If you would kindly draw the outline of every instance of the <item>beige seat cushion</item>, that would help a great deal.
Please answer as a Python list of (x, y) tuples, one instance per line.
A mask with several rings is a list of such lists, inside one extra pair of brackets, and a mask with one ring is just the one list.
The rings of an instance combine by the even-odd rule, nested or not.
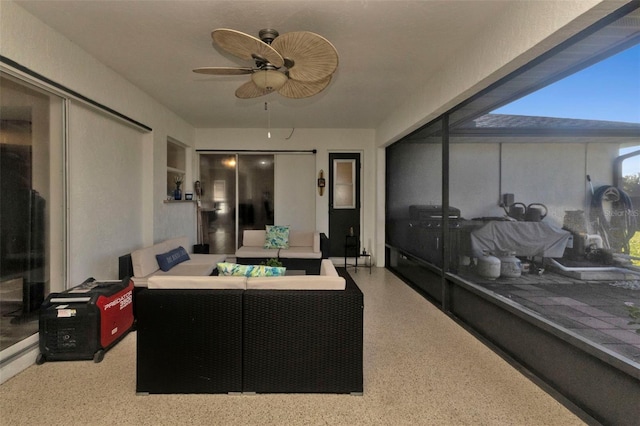
[(285, 249), (280, 249), (279, 256), (280, 258), (299, 259), (319, 259), (322, 257), (322, 253), (313, 251), (311, 246), (303, 247), (296, 246)]
[(192, 251), (192, 247), (189, 243), (189, 239), (185, 236), (181, 236), (183, 237), (178, 237), (170, 239), (164, 241), (164, 244), (169, 248), (165, 251), (168, 251), (181, 246), (189, 253)]
[(195, 277), (184, 276), (178, 277), (154, 275), (148, 279), (148, 288), (151, 289), (239, 289), (243, 290), (246, 289), (246, 277), (236, 276), (225, 276), (205, 277), (201, 276)]
[(264, 259), (273, 258), (278, 258), (279, 252), (280, 249), (265, 249), (261, 247), (251, 246), (241, 246), (236, 252), (236, 257), (245, 258), (266, 258)]
[(344, 290), (346, 286), (345, 278), (330, 276), (314, 276), (303, 275), (299, 276), (263, 277), (251, 277), (247, 279), (247, 290)]

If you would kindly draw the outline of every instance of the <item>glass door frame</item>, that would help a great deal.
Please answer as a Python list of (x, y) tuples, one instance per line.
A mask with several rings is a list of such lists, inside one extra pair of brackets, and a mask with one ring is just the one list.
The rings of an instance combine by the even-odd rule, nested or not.
[[(233, 218), (234, 222), (234, 253), (225, 253), (228, 254), (234, 254), (241, 244), (242, 240), (242, 233), (243, 227), (241, 223), (240, 198), (242, 194), (242, 190), (240, 186), (241, 182), (241, 171), (240, 167), (243, 158), (247, 158), (253, 156), (272, 156), (272, 169), (271, 201), (273, 201), (273, 195), (275, 188), (275, 159), (277, 152), (267, 151), (239, 151), (217, 150), (196, 150), (197, 155), (196, 162), (198, 181), (203, 182), (201, 166), (201, 155), (218, 155), (222, 156), (233, 157), (235, 162), (234, 166), (235, 172), (235, 186), (234, 191), (235, 203), (232, 207), (235, 211)], [(247, 215), (252, 216), (251, 212), (245, 212)], [(270, 219), (273, 223), (273, 212)], [(201, 205), (201, 200), (199, 200), (199, 208)], [(255, 209), (252, 209), (253, 213), (255, 216)], [(273, 209), (275, 212), (275, 205)]]
[[(59, 115), (55, 121), (51, 121), (52, 117), (50, 110), (48, 125), (50, 134), (54, 132), (58, 133), (59, 139), (54, 146), (47, 142), (48, 155), (47, 160), (51, 167), (49, 171), (47, 181), (51, 181), (53, 175), (60, 184), (53, 184), (54, 189), (58, 185), (56, 192), (49, 194), (47, 213), (45, 220), (46, 237), (44, 250), (46, 254), (45, 267), (47, 271), (44, 279), (50, 283), (44, 287), (45, 299), (51, 291), (63, 291), (66, 287), (69, 271), (68, 238), (69, 221), (68, 208), (68, 195), (69, 191), (68, 178), (68, 115), (70, 98), (59, 90), (29, 75), (12, 68), (0, 64), (0, 75), (4, 78), (24, 87), (49, 97), (49, 105), (53, 106), (52, 99), (56, 98), (55, 107), (59, 109)], [(37, 331), (0, 352), (0, 364), (7, 363), (37, 348), (39, 340), (39, 335)], [(52, 209), (52, 205), (60, 206)]]

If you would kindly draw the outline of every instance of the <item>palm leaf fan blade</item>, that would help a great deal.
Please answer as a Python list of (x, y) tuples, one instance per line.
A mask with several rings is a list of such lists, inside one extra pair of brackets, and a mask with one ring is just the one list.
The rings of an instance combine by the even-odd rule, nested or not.
[(299, 32), (292, 32), (281, 35), (274, 40), (271, 45), (283, 57), (294, 61), (294, 65), (288, 69), (290, 78), (300, 81), (320, 81), (334, 73), (338, 64), (338, 55), (336, 49), (330, 42), (320, 35), (311, 32), (301, 31)]
[(248, 99), (263, 96), (272, 92), (272, 91), (260, 88), (253, 83), (253, 81), (249, 81), (245, 83), (238, 88), (235, 93), (235, 96), (241, 99)]
[(282, 88), (278, 90), (278, 93), (288, 98), (299, 99), (309, 97), (321, 92), (327, 87), (331, 80), (331, 75), (322, 80), (310, 82), (302, 82), (291, 79), (288, 80)]
[(216, 44), (229, 53), (246, 60), (250, 60), (254, 59), (254, 54), (267, 60), (268, 62), (277, 67), (282, 67), (284, 63), (282, 56), (271, 46), (259, 39), (250, 35), (231, 29), (216, 29), (211, 33), (212, 38)]

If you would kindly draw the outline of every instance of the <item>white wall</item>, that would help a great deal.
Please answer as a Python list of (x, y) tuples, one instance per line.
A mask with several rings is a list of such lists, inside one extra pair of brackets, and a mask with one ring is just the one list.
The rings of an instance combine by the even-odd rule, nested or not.
[[(79, 284), (89, 277), (112, 279), (118, 276), (117, 259), (123, 248), (121, 242), (139, 234), (143, 221), (140, 199), (142, 192), (142, 174), (138, 164), (142, 163), (142, 151), (141, 132), (118, 122), (82, 104), (72, 103), (69, 113), (68, 173), (69, 189), (68, 197), (69, 233), (69, 285)], [(138, 237), (137, 244), (143, 243)]]
[[(526, 146), (518, 144), (503, 144), (503, 151), (502, 168), (503, 172), (502, 193), (514, 193), (516, 201), (522, 202), (527, 205), (534, 202), (544, 203), (548, 210), (546, 221), (562, 226), (565, 210), (586, 210), (586, 195), (585, 191), (586, 179), (585, 153), (589, 148), (582, 144), (559, 143), (540, 146)], [(604, 163), (604, 167), (611, 167)]]
[[(69, 200), (70, 214), (68, 226), (69, 249), (67, 279), (60, 265), (52, 265), (51, 289), (61, 289), (78, 284), (88, 276), (104, 279), (117, 278), (117, 256), (168, 236), (184, 234), (191, 229), (190, 238), (195, 241), (195, 226), (185, 225), (183, 206), (165, 209), (166, 138), (170, 136), (188, 145), (193, 145), (194, 131), (190, 125), (74, 44), (10, 1), (1, 1), (0, 6), (0, 54), (25, 67), (152, 128), (152, 132), (141, 135), (130, 149), (124, 147), (131, 135), (129, 125), (114, 125), (82, 108), (73, 108), (69, 113)], [(32, 350), (2, 366), (0, 379), (4, 381), (34, 362), (38, 351)], [(56, 233), (51, 237), (55, 243), (54, 252), (60, 252), (61, 236)], [(98, 128), (87, 128), (92, 123)]]
[(499, 144), (451, 144), (450, 190), (451, 194), (450, 204), (461, 209), (466, 218), (489, 216), (502, 216), (506, 212), (498, 205), (502, 193), (514, 193), (515, 201), (528, 205), (532, 203), (542, 203), (547, 207), (548, 213), (545, 221), (562, 226), (566, 210), (581, 210), (588, 211), (590, 200), (590, 189), (586, 177), (588, 173), (594, 180), (594, 187), (612, 184), (612, 169), (613, 159), (617, 156), (618, 146), (614, 144), (570, 143), (560, 141), (555, 143), (502, 143), (502, 157)]
[[(274, 217), (275, 224), (288, 225), (295, 230), (314, 230), (316, 226), (316, 211), (315, 204), (317, 188), (316, 190), (315, 160), (314, 156), (306, 154), (294, 155), (281, 154), (275, 156), (275, 174), (274, 203), (276, 207)], [(287, 206), (284, 208), (277, 208), (280, 206)]]
[[(172, 137), (191, 147), (194, 141), (194, 130), (190, 125), (68, 40), (38, 20), (11, 1), (2, 1), (0, 19), (0, 54), (48, 78), (152, 128), (152, 132), (142, 135), (130, 150), (132, 158), (123, 158), (123, 146), (113, 142), (114, 134), (124, 130), (117, 130), (113, 127), (104, 132), (87, 130), (86, 124), (101, 122), (92, 119), (80, 109), (71, 109), (69, 120), (70, 177), (69, 188), (74, 206), (96, 206), (100, 211), (95, 213), (111, 228), (102, 232), (93, 214), (73, 214), (69, 225), (71, 247), (70, 262), (77, 262), (83, 266), (73, 266), (69, 286), (87, 274), (106, 279), (116, 277), (117, 254), (123, 254), (139, 247), (168, 237), (186, 234), (195, 242), (195, 214), (191, 214), (186, 206), (168, 207), (163, 201), (166, 197), (166, 138)], [(118, 218), (130, 214), (136, 216), (136, 226), (120, 227)], [(129, 193), (136, 196), (121, 197), (121, 191), (129, 191), (128, 186), (133, 186)], [(88, 245), (90, 241), (105, 237), (104, 243)], [(191, 189), (192, 176), (188, 175), (185, 190)], [(102, 189), (99, 194), (86, 187)]]
[[(272, 139), (267, 139), (265, 129), (196, 129), (196, 149), (241, 150), (294, 150), (303, 151), (316, 149), (315, 161), (314, 182), (320, 170), (324, 170), (326, 178), (328, 172), (330, 152), (360, 152), (362, 156), (362, 229), (363, 241), (375, 241), (374, 225), (375, 221), (375, 208), (377, 197), (377, 190), (375, 182), (376, 170), (376, 153), (374, 147), (374, 131), (365, 129), (296, 129), (288, 140), (292, 129), (271, 129)], [(315, 189), (315, 222), (316, 229), (329, 235), (328, 212), (328, 197), (327, 190), (321, 197)], [(284, 205), (276, 205), (276, 212), (280, 209), (295, 209), (296, 200), (291, 199)]]
[[(587, 210), (591, 192), (586, 179), (587, 173), (593, 178), (595, 187), (612, 184), (612, 163), (618, 148), (615, 144), (575, 143), (558, 142), (554, 143), (502, 143), (502, 155), (500, 143), (450, 144), (450, 205), (459, 208), (463, 217), (467, 219), (479, 217), (502, 217), (506, 212), (498, 205), (502, 193), (513, 193), (516, 201), (527, 205), (531, 203), (543, 203), (548, 209), (547, 221), (562, 227), (565, 210)], [(412, 204), (439, 204), (441, 188), (441, 144), (413, 144), (394, 154), (392, 166), (401, 166), (406, 175), (403, 179), (394, 179), (394, 184), (387, 189), (400, 210), (392, 211), (395, 217), (402, 217), (408, 214), (406, 207)]]

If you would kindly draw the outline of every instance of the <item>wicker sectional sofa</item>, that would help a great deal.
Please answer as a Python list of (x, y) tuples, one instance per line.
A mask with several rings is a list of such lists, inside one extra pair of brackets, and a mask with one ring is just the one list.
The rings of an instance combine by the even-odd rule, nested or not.
[(360, 394), (363, 390), (362, 360), (363, 338), (363, 294), (349, 275), (340, 277), (328, 259), (323, 261), (321, 276), (250, 277), (158, 277), (149, 279), (149, 288), (142, 289), (137, 296), (137, 376), (136, 389), (139, 394), (154, 393), (349, 393)]
[(291, 230), (289, 234), (288, 248), (264, 248), (266, 234), (266, 230), (243, 230), (243, 245), (235, 252), (236, 262), (243, 264), (259, 264), (271, 258), (277, 258), (287, 269), (305, 270), (307, 274), (319, 274), (321, 260), (329, 257), (329, 242), (326, 235), (317, 231), (301, 231)]
[(168, 252), (179, 247), (183, 247), (187, 252), (190, 248), (188, 237), (178, 237), (163, 241), (159, 243), (136, 250), (129, 254), (124, 255), (119, 257), (119, 278), (131, 277), (136, 288), (143, 287), (147, 287), (147, 283), (150, 277), (159, 275), (164, 276), (209, 276), (216, 268), (217, 263), (222, 262), (226, 259), (226, 255), (188, 253), (190, 259), (178, 264), (167, 271), (161, 270), (156, 255)]

